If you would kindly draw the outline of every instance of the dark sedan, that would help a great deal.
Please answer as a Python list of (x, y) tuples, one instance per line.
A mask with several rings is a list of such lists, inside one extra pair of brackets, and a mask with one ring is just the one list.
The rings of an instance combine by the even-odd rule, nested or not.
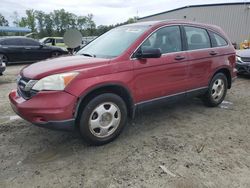
[(63, 54), (67, 54), (68, 52), (61, 49), (61, 48), (49, 46), (43, 44), (35, 40), (29, 38), (23, 37), (8, 37), (4, 38), (0, 38), (0, 56), (2, 60), (6, 65), (12, 63), (25, 63), (34, 62), (52, 57), (55, 57)]
[(247, 49), (243, 50), (237, 50), (236, 54), (237, 56), (236, 69), (237, 67), (238, 73), (239, 74), (250, 74), (250, 49)]

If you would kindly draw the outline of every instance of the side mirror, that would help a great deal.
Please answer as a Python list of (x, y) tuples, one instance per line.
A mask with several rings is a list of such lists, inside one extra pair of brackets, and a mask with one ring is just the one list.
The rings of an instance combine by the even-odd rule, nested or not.
[(140, 49), (140, 51), (139, 49), (135, 55), (135, 57), (139, 59), (148, 58), (160, 58), (162, 54), (161, 51), (161, 49), (159, 48), (144, 47)]

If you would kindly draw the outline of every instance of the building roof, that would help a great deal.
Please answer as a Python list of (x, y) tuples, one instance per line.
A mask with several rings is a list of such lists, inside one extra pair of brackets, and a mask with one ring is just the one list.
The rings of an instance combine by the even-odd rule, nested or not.
[(31, 29), (23, 27), (12, 27), (4, 26), (0, 26), (0, 32), (31, 32)]
[(151, 17), (167, 13), (183, 9), (188, 8), (199, 7), (203, 7), (218, 6), (233, 5), (250, 5), (250, 1), (248, 2), (241, 2), (229, 3), (225, 3), (209, 4), (195, 5), (191, 5), (185, 6), (178, 8), (162, 12), (155, 14), (154, 14), (147, 16), (139, 18), (138, 20)]

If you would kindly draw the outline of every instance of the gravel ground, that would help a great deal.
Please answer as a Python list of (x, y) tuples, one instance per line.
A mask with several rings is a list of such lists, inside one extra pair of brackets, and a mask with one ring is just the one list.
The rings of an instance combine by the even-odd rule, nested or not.
[(172, 187), (176, 188), (209, 187), (250, 187), (250, 110), (250, 77), (241, 77), (237, 79), (222, 105), (216, 108), (207, 108), (198, 99), (194, 99), (160, 107), (139, 113), (135, 120), (129, 122), (120, 137), (113, 142), (104, 146), (96, 147), (86, 145), (75, 133), (59, 132), (36, 127), (25, 121), (18, 118), (10, 108), (7, 96), (11, 89), (15, 88), (15, 77), (23, 65), (8, 66), (5, 75), (0, 78), (0, 183), (0, 187), (66, 187), (98, 187), (102, 188), (109, 187)]

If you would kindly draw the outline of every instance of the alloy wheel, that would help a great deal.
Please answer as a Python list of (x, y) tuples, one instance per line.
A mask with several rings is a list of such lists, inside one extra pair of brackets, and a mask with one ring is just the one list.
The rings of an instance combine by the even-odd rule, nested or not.
[(218, 101), (223, 97), (225, 89), (225, 85), (223, 80), (221, 79), (217, 79), (213, 84), (211, 94), (214, 101)]
[(6, 64), (8, 63), (8, 60), (6, 56), (2, 54), (0, 54), (0, 61), (1, 61)]

